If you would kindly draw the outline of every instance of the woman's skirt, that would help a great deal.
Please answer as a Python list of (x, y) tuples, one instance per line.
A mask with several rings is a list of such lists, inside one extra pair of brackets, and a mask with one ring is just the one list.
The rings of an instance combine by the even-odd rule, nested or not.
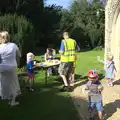
[(17, 70), (16, 67), (13, 67), (9, 68), (10, 69), (4, 71), (0, 73), (0, 95), (2, 99), (8, 99), (8, 100), (13, 98), (14, 97), (15, 97), (21, 94), (20, 86), (19, 83), (17, 74)]

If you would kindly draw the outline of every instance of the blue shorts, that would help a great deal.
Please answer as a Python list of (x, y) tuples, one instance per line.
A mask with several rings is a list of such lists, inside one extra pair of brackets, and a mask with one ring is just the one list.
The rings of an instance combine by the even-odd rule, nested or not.
[(103, 111), (103, 106), (102, 101), (100, 102), (95, 102), (97, 103), (93, 102), (89, 102), (89, 110), (91, 110), (92, 111), (95, 107), (97, 111)]

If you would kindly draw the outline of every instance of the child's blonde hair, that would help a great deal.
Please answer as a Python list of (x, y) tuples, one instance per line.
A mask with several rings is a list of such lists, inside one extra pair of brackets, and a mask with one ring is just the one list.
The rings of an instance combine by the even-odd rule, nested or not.
[(33, 53), (29, 52), (28, 54), (27, 52), (27, 62), (29, 62), (29, 61), (34, 59), (34, 57), (35, 57)]
[(107, 58), (107, 60), (113, 60), (114, 59), (113, 55), (108, 55)]

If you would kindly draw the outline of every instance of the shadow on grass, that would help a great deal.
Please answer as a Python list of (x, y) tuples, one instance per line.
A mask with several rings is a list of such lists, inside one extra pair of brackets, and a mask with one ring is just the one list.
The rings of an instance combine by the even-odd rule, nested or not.
[[(49, 80), (47, 85), (45, 85), (43, 80), (41, 79), (37, 80), (35, 86), (35, 90), (34, 92), (30, 92), (22, 86), (22, 95), (18, 98), (20, 102), (20, 105), (15, 107), (9, 107), (6, 102), (7, 101), (0, 101), (0, 119), (9, 120), (34, 120), (32, 119), (37, 120), (83, 120), (82, 118), (78, 117), (78, 115), (77, 110), (80, 112), (82, 112), (86, 115), (83, 116), (87, 116), (88, 111), (87, 104), (88, 106), (88, 102), (85, 100), (79, 97), (80, 98), (74, 98), (74, 104), (71, 98), (67, 92), (63, 93), (62, 94), (59, 90), (62, 81), (60, 77), (57, 77), (54, 79), (51, 77)], [(115, 101), (106, 105), (105, 106), (105, 113), (108, 113), (106, 117), (108, 118), (117, 111), (117, 108), (120, 108), (120, 100)], [(76, 76), (84, 79), (87, 77), (83, 76)], [(83, 82), (78, 85), (81, 85), (87, 83), (84, 80)], [(79, 102), (80, 104), (77, 103)]]
[[(77, 112), (71, 98), (67, 92), (65, 93), (58, 92), (61, 84), (59, 82), (55, 81), (49, 81), (48, 85), (46, 87), (44, 83), (45, 82), (40, 81), (40, 82), (35, 84), (35, 91), (33, 92), (29, 92), (26, 88), (22, 89), (22, 95), (18, 98), (20, 102), (20, 105), (15, 107), (8, 107), (7, 102), (5, 101), (0, 101), (0, 119), (9, 120), (47, 120), (80, 120), (78, 116)], [(36, 82), (38, 82), (37, 80)]]
[[(26, 71), (18, 73), (18, 77), (24, 77), (22, 78), (27, 77), (27, 72)], [(36, 74), (37, 74), (40, 72), (38, 71), (33, 72)]]
[(59, 83), (63, 84), (63, 81), (61, 77), (58, 77), (53, 80), (60, 82)]
[(75, 74), (75, 82), (82, 80), (87, 79), (87, 76), (83, 76), (78, 74)]

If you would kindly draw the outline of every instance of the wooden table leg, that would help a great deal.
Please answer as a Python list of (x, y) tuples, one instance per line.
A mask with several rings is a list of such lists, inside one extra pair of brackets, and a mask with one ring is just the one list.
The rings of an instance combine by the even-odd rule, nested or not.
[(47, 85), (47, 69), (45, 69), (45, 85)]

